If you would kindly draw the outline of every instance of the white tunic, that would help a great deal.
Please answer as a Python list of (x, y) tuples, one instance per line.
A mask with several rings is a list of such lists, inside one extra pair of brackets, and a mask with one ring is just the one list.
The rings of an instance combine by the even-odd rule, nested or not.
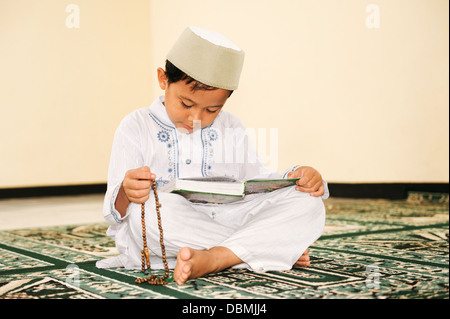
[[(153, 102), (151, 106), (134, 111), (123, 119), (115, 133), (108, 175), (107, 191), (104, 199), (103, 216), (110, 226), (107, 232), (116, 242), (120, 255), (97, 263), (100, 268), (114, 267), (139, 268), (142, 245), (140, 218), (140, 206), (131, 202), (123, 219), (114, 207), (116, 197), (126, 172), (131, 169), (148, 166), (155, 175), (158, 187), (175, 178), (198, 176), (231, 176), (241, 180), (256, 178), (283, 178), (299, 166), (292, 168), (281, 174), (269, 171), (260, 161), (241, 121), (231, 114), (222, 110), (212, 124), (187, 135), (175, 127), (168, 117), (162, 96)], [(265, 194), (246, 196), (245, 200), (233, 204), (213, 205), (192, 204), (179, 195), (159, 193), (166, 251), (170, 267), (174, 266), (178, 250), (186, 246), (197, 249), (207, 249), (218, 245), (227, 247), (245, 262), (244, 266), (257, 271), (289, 269), (306, 249), (311, 244), (319, 237), (323, 230), (325, 212), (321, 199), (296, 191), (294, 187)], [(159, 233), (156, 226), (154, 201), (152, 195), (146, 204), (147, 235), (152, 257), (152, 268), (161, 268), (160, 256)], [(325, 182), (326, 191), (323, 198), (329, 197)], [(283, 240), (275, 240), (274, 236), (281, 236)]]

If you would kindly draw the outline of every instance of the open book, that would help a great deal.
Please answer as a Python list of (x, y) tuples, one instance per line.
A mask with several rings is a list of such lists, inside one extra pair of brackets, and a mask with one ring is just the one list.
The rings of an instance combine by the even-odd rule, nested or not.
[(180, 194), (190, 201), (196, 203), (213, 203), (222, 204), (234, 202), (243, 199), (245, 195), (259, 193), (265, 193), (289, 186), (293, 186), (299, 178), (289, 179), (255, 180), (240, 181), (232, 177), (209, 177), (187, 178), (181, 178), (173, 180), (159, 189), (162, 192), (170, 192)]

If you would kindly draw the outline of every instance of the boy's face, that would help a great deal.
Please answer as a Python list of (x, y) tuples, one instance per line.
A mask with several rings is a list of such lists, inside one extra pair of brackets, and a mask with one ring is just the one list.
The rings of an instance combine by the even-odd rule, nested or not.
[(191, 91), (192, 83), (187, 85), (185, 81), (180, 81), (168, 84), (164, 69), (158, 68), (158, 79), (161, 89), (165, 90), (165, 106), (169, 117), (175, 126), (183, 132), (191, 133), (196, 129), (205, 127), (209, 125), (215, 120), (230, 94), (230, 91), (222, 89), (208, 90), (201, 90)]

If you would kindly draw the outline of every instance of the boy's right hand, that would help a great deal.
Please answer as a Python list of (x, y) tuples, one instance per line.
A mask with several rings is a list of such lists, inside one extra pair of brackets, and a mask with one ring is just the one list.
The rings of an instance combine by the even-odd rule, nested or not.
[(126, 196), (130, 202), (133, 202), (139, 204), (145, 203), (149, 198), (150, 191), (152, 182), (157, 176), (151, 172), (149, 167), (144, 166), (139, 168), (130, 170), (126, 172), (124, 179), (122, 183), (122, 187)]

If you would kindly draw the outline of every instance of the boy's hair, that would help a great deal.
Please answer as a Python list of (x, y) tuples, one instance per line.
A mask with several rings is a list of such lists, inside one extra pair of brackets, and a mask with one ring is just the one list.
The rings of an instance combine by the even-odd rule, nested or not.
[[(210, 86), (196, 80), (182, 71), (173, 64), (168, 60), (166, 60), (165, 69), (165, 71), (168, 81), (169, 84), (178, 82), (179, 81), (185, 81), (187, 85), (188, 84), (194, 83), (193, 84), (191, 88), (192, 91), (201, 90), (215, 90), (218, 88), (211, 86)], [(231, 95), (233, 91), (230, 91), (230, 97)]]

